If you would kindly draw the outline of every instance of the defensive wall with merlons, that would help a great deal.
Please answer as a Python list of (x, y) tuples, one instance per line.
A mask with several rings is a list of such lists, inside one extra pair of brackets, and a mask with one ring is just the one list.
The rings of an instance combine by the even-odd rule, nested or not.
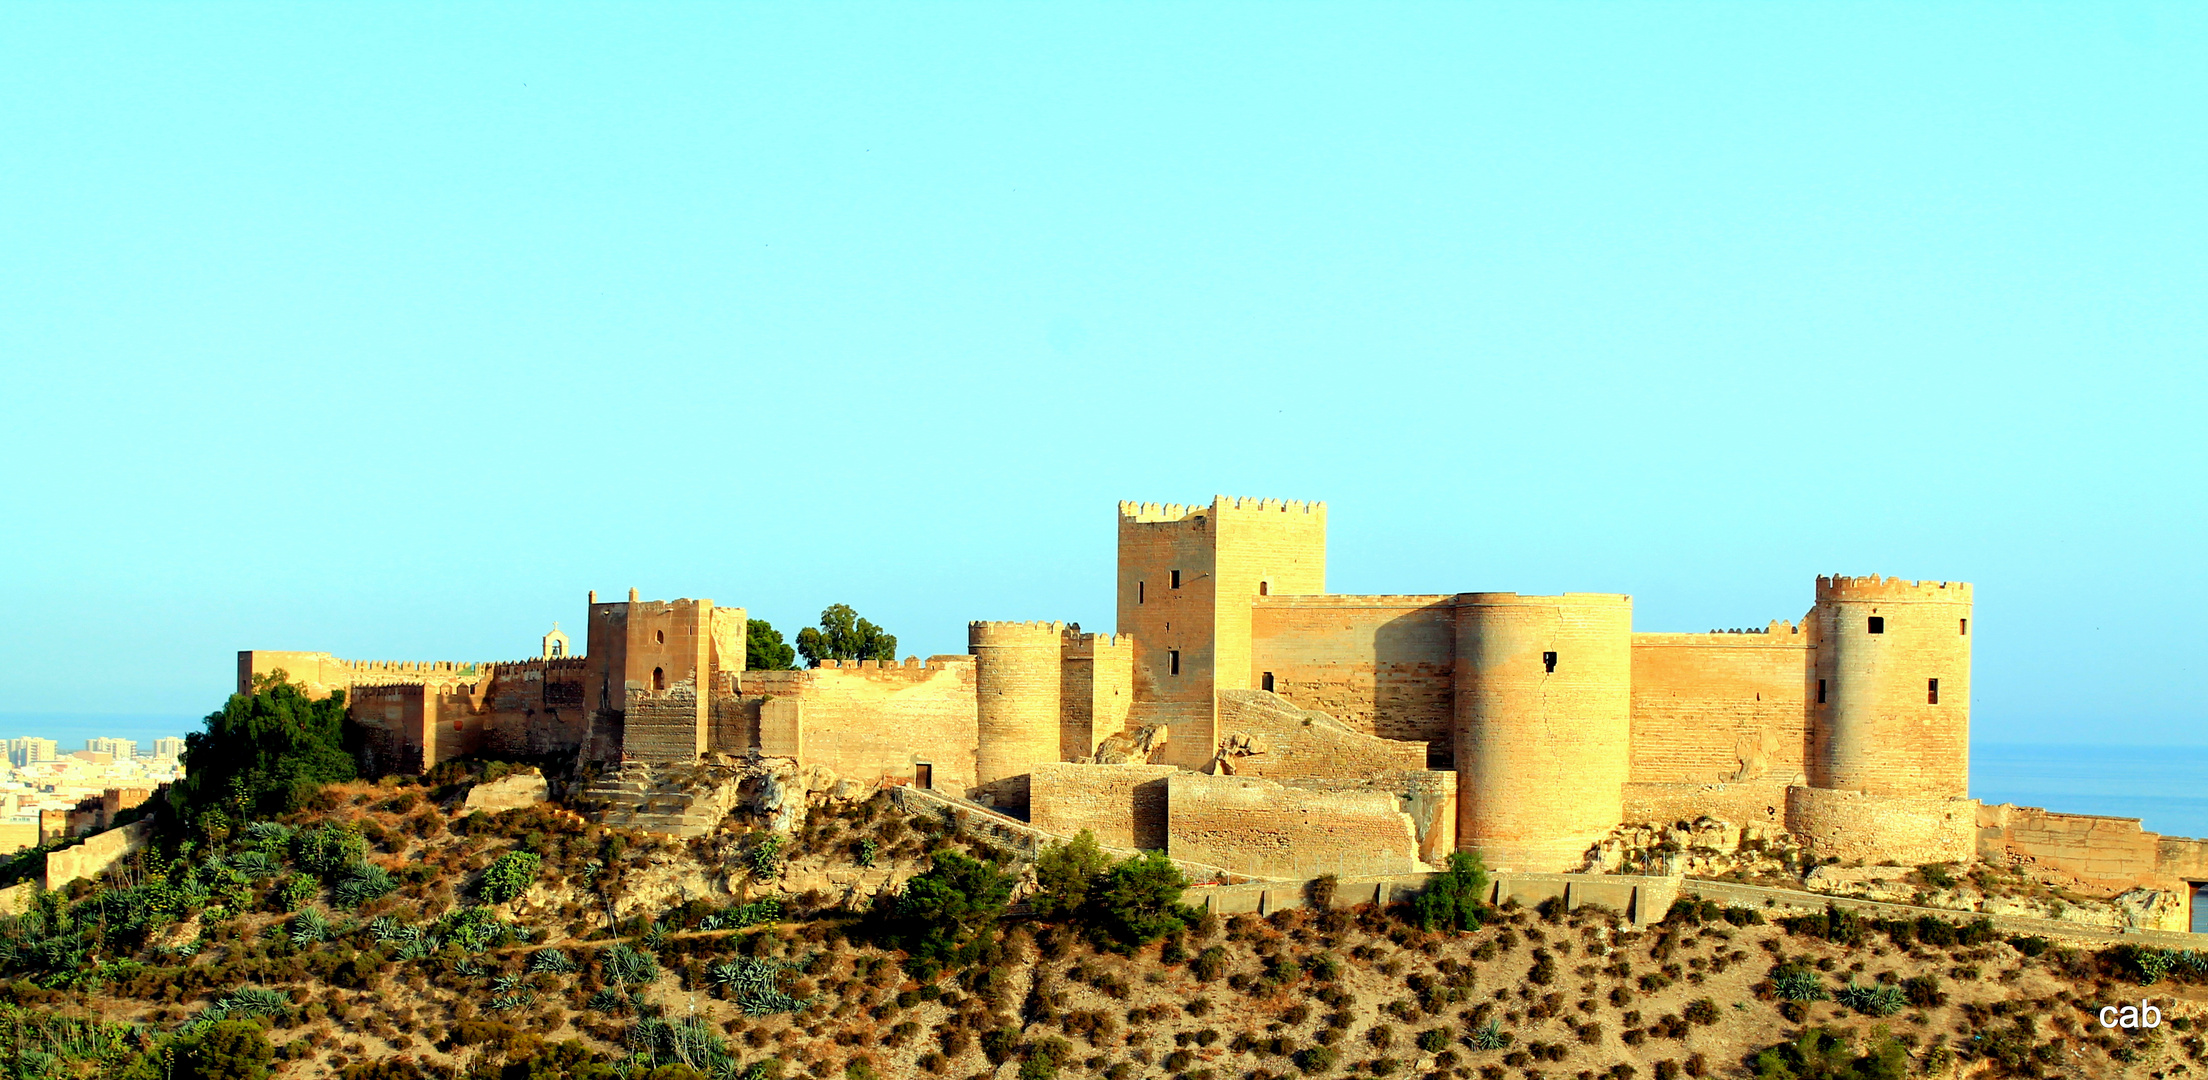
[(1098, 634), (1061, 621), (968, 621), (966, 655), (834, 663), (800, 672), (745, 670), (745, 611), (702, 600), (590, 602), (587, 649), (566, 657), (564, 635), (546, 634), (543, 658), (509, 663), (349, 661), (314, 652), (241, 652), (239, 690), (279, 669), (317, 695), (346, 690), (373, 769), (417, 772), (456, 755), (573, 753), (586, 762), (676, 764), (719, 756), (781, 759), (860, 782), (904, 786), (983, 804), (1068, 834), (1086, 827), (1126, 848), (1154, 847), (1267, 874), (1409, 872), (1459, 850), (1479, 851), (1495, 870), (1520, 874), (1576, 871), (1619, 828), (1711, 818), (1790, 834), (1817, 859), (1907, 863), (1998, 858), (2062, 872), (2091, 887), (2179, 890), (2208, 875), (2198, 843), (2020, 809), (1989, 817), (1967, 796), (1973, 588), (1964, 582), (1822, 575), (1802, 616), (1697, 632), (1636, 632), (1630, 595), (1585, 593), (1538, 596), (1485, 590), (1363, 596), (1327, 593), (1325, 502), (1218, 497), (1204, 503), (1119, 503), (1114, 632)]

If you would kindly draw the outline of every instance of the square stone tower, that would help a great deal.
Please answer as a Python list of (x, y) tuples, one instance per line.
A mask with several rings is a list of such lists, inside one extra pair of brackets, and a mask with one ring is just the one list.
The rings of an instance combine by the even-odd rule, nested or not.
[(585, 752), (594, 758), (662, 762), (693, 761), (707, 749), (710, 731), (710, 697), (716, 674), (741, 672), (744, 668), (747, 615), (743, 608), (716, 607), (712, 600), (640, 601), (633, 589), (627, 602), (598, 603), (592, 593), (589, 613), (585, 700), (592, 712), (591, 735)]
[(1132, 724), (1169, 724), (1168, 759), (1193, 768), (1209, 762), (1216, 747), (1214, 694), (1221, 689), (1249, 689), (1251, 664), (1251, 605), (1259, 595), (1324, 595), (1326, 504), (1218, 496), (1208, 505), (1120, 503), (1118, 523), (1118, 632), (1134, 636)]

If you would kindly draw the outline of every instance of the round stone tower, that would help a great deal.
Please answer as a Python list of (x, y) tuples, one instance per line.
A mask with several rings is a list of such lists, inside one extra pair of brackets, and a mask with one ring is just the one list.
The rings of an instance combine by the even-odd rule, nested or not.
[(978, 730), (977, 781), (984, 786), (1029, 773), (1035, 766), (1060, 760), (1061, 654), (1064, 624), (1053, 622), (974, 622), (969, 625), (969, 651), (975, 656)]
[(1873, 577), (1819, 577), (1813, 619), (1816, 666), (1809, 775), (1812, 786), (1881, 795), (1967, 796), (1972, 593), (1970, 584)]
[(1488, 866), (1533, 873), (1578, 870), (1587, 850), (1621, 823), (1630, 762), (1631, 599), (1619, 594), (1524, 596), (1510, 593), (1476, 593), (1457, 596), (1454, 742), (1458, 789), (1458, 848), (1479, 851)]

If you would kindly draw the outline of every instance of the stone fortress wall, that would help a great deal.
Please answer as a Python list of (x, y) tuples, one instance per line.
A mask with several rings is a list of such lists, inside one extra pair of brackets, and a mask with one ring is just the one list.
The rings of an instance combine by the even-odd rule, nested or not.
[(377, 767), (414, 772), (456, 755), (578, 752), (585, 761), (652, 765), (749, 756), (780, 759), (864, 783), (914, 785), (999, 806), (1052, 833), (1092, 829), (1108, 847), (1153, 849), (1262, 876), (1406, 873), (1443, 862), (1450, 850), (1479, 850), (1494, 868), (1536, 873), (1580, 870), (1594, 845), (1618, 827), (1712, 818), (1790, 833), (1817, 856), (1910, 863), (1990, 857), (2077, 870), (2081, 881), (2174, 889), (2208, 874), (2202, 845), (2015, 807), (1994, 816), (1967, 798), (1971, 589), (1967, 583), (1821, 576), (1804, 617), (1731, 632), (1635, 633), (1627, 595), (1476, 592), (1351, 597), (1325, 593), (1326, 504), (1218, 497), (1207, 504), (1120, 503), (1116, 634), (1052, 622), (970, 622), (967, 655), (778, 672), (744, 671), (744, 611), (703, 600), (591, 602), (587, 651), (518, 662), (400, 664), (341, 660), (323, 653), (241, 652), (239, 688), (278, 668), (316, 694), (347, 690)]

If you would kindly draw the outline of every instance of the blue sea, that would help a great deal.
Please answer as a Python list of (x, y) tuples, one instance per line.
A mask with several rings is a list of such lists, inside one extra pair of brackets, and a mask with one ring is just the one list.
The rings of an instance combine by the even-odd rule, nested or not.
[(2017, 803), (2063, 812), (2139, 818), (2146, 830), (2172, 836), (2208, 837), (2208, 747), (1999, 744), (1973, 744), (1971, 759), (1970, 795), (1986, 803)]
[(65, 754), (84, 749), (87, 740), (97, 736), (136, 739), (141, 753), (151, 752), (153, 740), (164, 737), (182, 737), (190, 732), (204, 730), (204, 715), (184, 716), (172, 714), (101, 714), (0, 712), (0, 739), (23, 737), (41, 737), (57, 740), (59, 752)]

